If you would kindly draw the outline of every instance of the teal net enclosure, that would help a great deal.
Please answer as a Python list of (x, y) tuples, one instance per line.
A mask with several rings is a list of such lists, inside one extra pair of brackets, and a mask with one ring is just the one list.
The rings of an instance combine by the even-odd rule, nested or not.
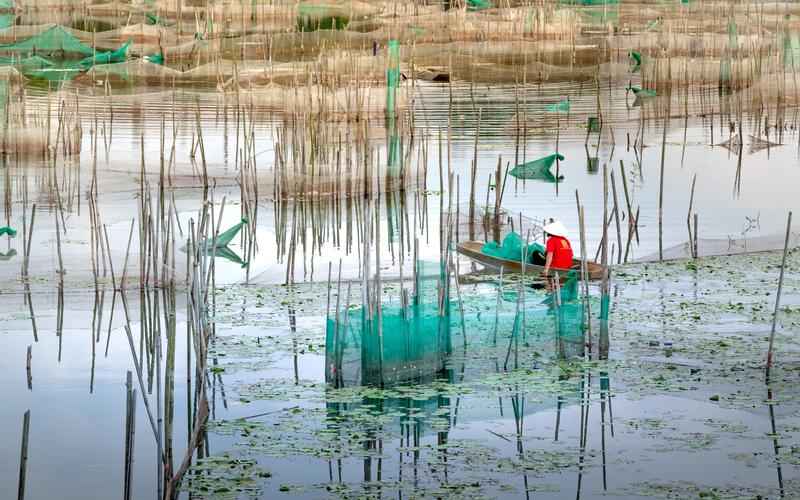
[(443, 372), (446, 358), (452, 349), (451, 332), (454, 324), (458, 325), (458, 312), (452, 305), (444, 267), (437, 264), (419, 263), (414, 286), (407, 304), (382, 304), (380, 310), (369, 311), (363, 307), (345, 308), (327, 318), (326, 333), (326, 382), (338, 387), (354, 385), (387, 385), (417, 380)]

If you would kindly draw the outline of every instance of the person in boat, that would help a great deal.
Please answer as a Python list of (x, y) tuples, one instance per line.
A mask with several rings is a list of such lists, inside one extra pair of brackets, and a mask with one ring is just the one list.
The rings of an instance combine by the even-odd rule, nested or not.
[(566, 228), (560, 221), (552, 220), (544, 226), (543, 230), (547, 238), (545, 264), (542, 274), (548, 281), (552, 278), (551, 274), (551, 270), (567, 270), (571, 268), (573, 261), (573, 252), (568, 237), (568, 233)]

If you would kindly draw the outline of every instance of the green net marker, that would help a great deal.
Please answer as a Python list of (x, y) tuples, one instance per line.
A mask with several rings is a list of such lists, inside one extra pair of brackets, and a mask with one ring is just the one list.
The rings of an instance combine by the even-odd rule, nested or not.
[(562, 180), (564, 176), (561, 176), (557, 179), (550, 169), (556, 161), (564, 161), (565, 157), (559, 153), (555, 153), (539, 159), (515, 166), (508, 174), (518, 179), (531, 180), (542, 180), (550, 182), (556, 182)]
[(387, 117), (394, 117), (396, 110), (396, 96), (400, 78), (400, 55), (399, 42), (396, 40), (390, 40), (388, 43), (388, 64), (386, 76), (387, 78)]
[(546, 109), (548, 112), (563, 113), (568, 113), (571, 107), (569, 99), (564, 99), (564, 100), (548, 105)]
[(149, 62), (154, 64), (163, 65), (164, 63), (164, 56), (161, 54), (153, 54), (148, 56), (147, 57), (146, 55), (144, 59)]
[(123, 62), (127, 60), (127, 53), (129, 48), (132, 43), (132, 40), (130, 40), (114, 51), (100, 52), (92, 56), (86, 58), (80, 61), (80, 66), (87, 69), (95, 65), (118, 63)]
[[(249, 264), (227, 246), (236, 236), (244, 225), (248, 223), (247, 219), (243, 218), (240, 223), (233, 226), (219, 235), (216, 239), (208, 239), (205, 243), (201, 243), (202, 247), (201, 248), (205, 253), (213, 258), (220, 257), (245, 267)], [(185, 246), (182, 251), (186, 251)]]
[(16, 229), (12, 228), (9, 226), (2, 226), (4, 227), (0, 227), (0, 236), (4, 235), (8, 235), (10, 237), (16, 237), (17, 231)]
[(599, 118), (594, 116), (590, 116), (587, 120), (587, 129), (589, 133), (596, 133), (600, 131), (600, 123)]
[(478, 11), (489, 9), (493, 7), (493, 4), (488, 0), (466, 0), (467, 11), (473, 12)]
[(634, 51), (629, 51), (629, 57), (631, 61), (632, 68), (631, 69), (632, 72), (637, 72), (641, 69), (642, 61), (642, 56), (640, 52)]
[(237, 224), (217, 236), (216, 241), (212, 240), (212, 246), (215, 245), (218, 247), (224, 247), (228, 245), (239, 232), (243, 226), (248, 223), (248, 219), (242, 218), (240, 223)]
[(738, 48), (738, 29), (735, 22), (732, 18), (728, 25), (729, 49), (734, 49)]

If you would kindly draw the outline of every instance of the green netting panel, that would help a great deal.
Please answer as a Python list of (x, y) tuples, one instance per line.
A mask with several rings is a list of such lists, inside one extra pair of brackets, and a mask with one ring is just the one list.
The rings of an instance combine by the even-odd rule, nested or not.
[(18, 69), (25, 77), (55, 83), (71, 80), (81, 73), (83, 69), (77, 61), (59, 61), (57, 62), (47, 61), (51, 64), (44, 64), (45, 59), (35, 56), (25, 59), (33, 62), (27, 66), (17, 66)]
[(388, 43), (388, 56), (387, 79), (387, 116), (394, 117), (396, 110), (396, 96), (400, 78), (400, 49), (398, 40), (390, 40)]
[[(575, 270), (571, 270), (566, 273), (560, 273), (560, 300), (562, 304), (576, 301), (578, 297), (579, 273)], [(551, 294), (542, 301), (542, 304), (549, 305), (553, 304), (554, 296)]]
[(517, 261), (521, 261), (524, 250), (526, 262), (531, 262), (532, 257), (536, 253), (544, 256), (545, 250), (541, 244), (536, 242), (526, 245), (518, 233), (512, 231), (505, 236), (501, 245), (493, 241), (487, 242), (482, 248), (482, 253), (497, 258)]
[[(227, 230), (219, 234), (215, 241), (213, 238), (200, 243), (201, 247), (205, 254), (214, 258), (218, 257), (240, 265), (245, 268), (248, 264), (241, 257), (228, 247), (231, 242), (240, 231), (242, 227), (248, 223), (248, 220), (243, 218), (240, 223), (233, 226)], [(180, 251), (186, 252), (186, 245)]]
[(555, 153), (545, 157), (515, 166), (508, 174), (519, 179), (532, 180), (542, 180), (552, 182), (563, 180), (563, 175), (557, 179), (550, 169), (555, 164), (556, 160), (561, 161), (565, 161), (565, 156)]
[(85, 44), (62, 26), (56, 25), (46, 30), (39, 34), (22, 41), (10, 44), (6, 44), (0, 45), (0, 52), (9, 52), (35, 54), (33, 53), (57, 54), (67, 56), (89, 56), (94, 54), (94, 50), (89, 46)]
[(395, 174), (400, 173), (395, 169), (399, 168), (400, 162), (400, 142), (396, 122), (396, 101), (397, 91), (400, 80), (400, 48), (398, 40), (390, 40), (388, 43), (388, 65), (386, 74), (387, 82), (387, 87), (386, 114), (388, 121), (387, 125), (388, 141), (388, 166), (393, 169), (388, 172)]
[(0, 11), (4, 11), (13, 10), (15, 9), (15, 3), (11, 0), (0, 0)]
[(720, 60), (720, 71), (719, 82), (727, 88), (730, 86), (732, 73), (732, 68), (731, 61), (730, 57), (727, 56)]
[(147, 24), (152, 25), (159, 25), (166, 26), (166, 24), (162, 18), (155, 14), (150, 12), (146, 12), (145, 15)]
[(0, 29), (8, 28), (14, 25), (16, 18), (16, 14), (0, 14)]
[(346, 28), (350, 21), (349, 17), (345, 14), (345, 10), (341, 6), (333, 4), (314, 4), (300, 3), (298, 7), (297, 30), (303, 32), (307, 32), (321, 30), (342, 30)]
[(601, 305), (600, 320), (608, 320), (609, 316), (610, 302), (610, 295), (604, 295), (601, 299)]
[(165, 64), (164, 63), (164, 56), (161, 54), (151, 54), (153, 55), (145, 56), (145, 60), (146, 60), (151, 63), (161, 65)]
[(630, 51), (629, 56), (631, 63), (631, 72), (638, 72), (641, 68), (643, 62), (641, 53), (634, 51)]
[(728, 25), (729, 47), (731, 50), (738, 48), (738, 29), (735, 22), (732, 18)]
[(569, 112), (571, 107), (569, 99), (565, 99), (557, 103), (554, 103), (547, 106), (546, 109), (548, 112), (565, 113)]
[(42, 69), (54, 66), (54, 63), (42, 57), (38, 56), (23, 57), (17, 56), (12, 56), (8, 57), (0, 57), (0, 66), (15, 66), (23, 73), (28, 70)]
[(783, 64), (787, 67), (792, 67), (796, 68), (800, 67), (800, 37), (796, 34), (786, 34), (783, 39), (783, 45), (782, 58)]
[(248, 219), (244, 218), (238, 223), (227, 230), (219, 234), (215, 242), (212, 242), (212, 246), (214, 244), (219, 247), (227, 246), (240, 231), (242, 227), (248, 223)]
[(110, 64), (124, 62), (127, 58), (127, 52), (132, 42), (131, 39), (119, 48), (113, 51), (99, 52), (80, 61), (80, 66), (83, 68), (88, 68), (94, 65)]
[(467, 11), (478, 11), (488, 9), (493, 7), (493, 4), (488, 0), (466, 0)]
[[(446, 357), (451, 351), (451, 329), (459, 324), (456, 308), (452, 307), (443, 267), (438, 264), (420, 263), (418, 269), (417, 297), (411, 299), (405, 310), (399, 305), (384, 304), (381, 309), (380, 319), (375, 312), (371, 318), (363, 307), (345, 309), (343, 304), (337, 322), (335, 312), (327, 319), (326, 336), (326, 380), (336, 386), (366, 384), (392, 384), (431, 376), (443, 370)], [(444, 307), (439, 307), (440, 288)]]

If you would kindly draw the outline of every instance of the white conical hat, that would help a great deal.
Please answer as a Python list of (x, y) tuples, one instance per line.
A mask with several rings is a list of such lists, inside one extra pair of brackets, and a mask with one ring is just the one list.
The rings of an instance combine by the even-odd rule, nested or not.
[(543, 231), (548, 234), (556, 236), (564, 237), (568, 237), (568, 232), (566, 228), (560, 221), (554, 220), (549, 223), (543, 227)]

